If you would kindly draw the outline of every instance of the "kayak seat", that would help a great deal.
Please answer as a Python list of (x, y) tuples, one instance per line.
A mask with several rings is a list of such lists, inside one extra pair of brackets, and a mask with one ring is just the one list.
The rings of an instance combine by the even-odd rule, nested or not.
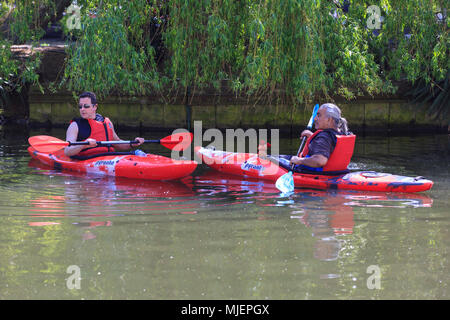
[[(320, 171), (328, 172), (332, 172), (346, 170), (349, 164), (354, 151), (356, 137), (353, 133), (349, 135), (336, 135), (336, 143), (335, 147), (328, 160), (326, 165)], [(308, 153), (309, 148), (308, 147), (310, 142), (315, 135), (316, 135), (323, 130), (319, 130), (308, 138), (307, 142), (304, 149), (300, 155), (305, 158)]]
[(334, 150), (331, 154), (326, 165), (323, 168), (323, 172), (331, 172), (338, 171), (347, 170), (347, 168), (350, 163), (354, 150), (356, 136), (352, 134), (350, 135), (337, 135), (337, 142), (336, 146)]

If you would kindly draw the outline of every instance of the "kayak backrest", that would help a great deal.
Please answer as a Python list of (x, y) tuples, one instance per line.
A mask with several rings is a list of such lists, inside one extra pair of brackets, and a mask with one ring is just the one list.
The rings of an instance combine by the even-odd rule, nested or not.
[(327, 164), (323, 167), (323, 171), (338, 171), (347, 169), (353, 155), (356, 137), (355, 135), (337, 135), (337, 141), (336, 146), (329, 158)]

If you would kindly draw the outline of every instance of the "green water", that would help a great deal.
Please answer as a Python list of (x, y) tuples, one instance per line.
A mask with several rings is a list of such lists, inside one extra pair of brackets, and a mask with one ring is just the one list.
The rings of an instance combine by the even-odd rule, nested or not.
[[(28, 136), (43, 133), (63, 138), (64, 131), (2, 131), (0, 138), (0, 299), (434, 299), (450, 299), (450, 262), (449, 139), (448, 135), (405, 137), (358, 137), (351, 168), (427, 177), (435, 182), (432, 191), (418, 194), (335, 192), (300, 190), (288, 197), (282, 196), (272, 184), (218, 175), (202, 166), (195, 171), (192, 177), (173, 183), (147, 182), (91, 176), (77, 176), (40, 168), (31, 162), (26, 150)], [(298, 141), (285, 138), (281, 142), (281, 153), (295, 153)], [(145, 146), (144, 150), (169, 156), (169, 151), (159, 146)], [(149, 133), (144, 136), (150, 139), (168, 135), (163, 133)], [(81, 279), (75, 278), (69, 266), (75, 266)], [(374, 280), (371, 266), (377, 268), (379, 277)], [(124, 133), (122, 138), (133, 138), (135, 133)]]

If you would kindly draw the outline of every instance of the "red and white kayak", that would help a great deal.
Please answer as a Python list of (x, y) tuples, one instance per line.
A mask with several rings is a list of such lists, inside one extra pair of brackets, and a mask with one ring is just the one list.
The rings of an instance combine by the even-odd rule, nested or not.
[(104, 155), (84, 160), (76, 160), (66, 156), (63, 149), (57, 151), (52, 153), (39, 152), (31, 146), (27, 149), (31, 157), (38, 160), (46, 165), (59, 170), (65, 170), (74, 172), (95, 174), (148, 180), (176, 180), (189, 175), (197, 168), (197, 162), (186, 160), (176, 160), (159, 155), (149, 154), (145, 156), (127, 155)]
[[(421, 192), (431, 189), (433, 182), (421, 177), (409, 177), (371, 171), (358, 171), (337, 175), (331, 175), (312, 173), (293, 173), (295, 187), (300, 188), (329, 189), (354, 190), (367, 191), (396, 192)], [(275, 163), (269, 160), (261, 158), (256, 154), (248, 153), (238, 153), (212, 150), (201, 147), (196, 147), (195, 150), (197, 155), (205, 164), (214, 169), (221, 172), (245, 177), (249, 177), (273, 181), (274, 182), (280, 177), (288, 172), (287, 170)]]

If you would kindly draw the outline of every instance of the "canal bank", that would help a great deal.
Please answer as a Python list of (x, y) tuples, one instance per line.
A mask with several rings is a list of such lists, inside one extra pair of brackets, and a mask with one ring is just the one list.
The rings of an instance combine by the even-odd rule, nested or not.
[[(174, 99), (175, 103), (166, 103), (158, 96), (150, 97), (131, 98), (123, 97), (111, 97), (99, 102), (98, 112), (108, 117), (114, 122), (116, 127), (122, 129), (148, 129), (169, 130), (179, 128), (192, 128), (194, 121), (202, 121), (203, 129), (216, 128), (220, 129), (233, 128), (256, 128), (278, 129), (285, 133), (301, 131), (309, 119), (313, 105), (307, 104), (294, 106), (282, 104), (261, 104), (225, 95), (221, 96), (204, 94), (197, 96), (186, 104), (182, 97)], [(351, 130), (358, 134), (383, 132), (400, 133), (419, 133), (448, 132), (448, 122), (444, 119), (434, 120), (427, 113), (427, 109), (410, 103), (405, 99), (394, 98), (376, 99), (365, 98), (352, 101), (335, 102), (341, 109), (344, 117), (348, 120)], [(29, 96), (29, 125), (33, 127), (66, 127), (69, 120), (79, 115), (75, 99), (69, 94), (43, 95), (32, 89)]]

